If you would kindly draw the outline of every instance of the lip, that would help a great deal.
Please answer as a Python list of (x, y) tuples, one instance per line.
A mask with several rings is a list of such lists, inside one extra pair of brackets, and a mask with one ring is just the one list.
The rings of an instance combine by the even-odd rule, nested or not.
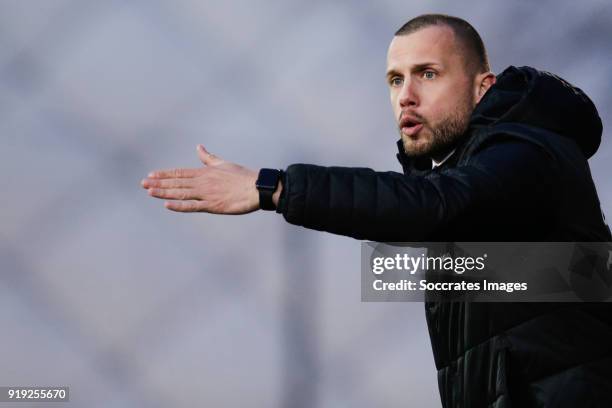
[(402, 133), (406, 135), (411, 137), (416, 135), (423, 127), (423, 123), (419, 123), (411, 126), (403, 126), (401, 129)]
[(406, 111), (402, 113), (400, 123), (399, 121), (399, 126), (403, 134), (411, 137), (416, 135), (423, 127), (423, 124), (419, 117), (415, 114), (410, 113)]

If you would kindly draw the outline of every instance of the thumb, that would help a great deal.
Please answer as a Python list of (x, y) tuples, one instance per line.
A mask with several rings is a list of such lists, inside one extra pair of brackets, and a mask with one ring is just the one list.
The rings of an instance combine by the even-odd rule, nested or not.
[(220, 164), (224, 162), (222, 159), (210, 153), (205, 149), (203, 145), (199, 144), (197, 147), (198, 155), (203, 164), (207, 166), (215, 166)]

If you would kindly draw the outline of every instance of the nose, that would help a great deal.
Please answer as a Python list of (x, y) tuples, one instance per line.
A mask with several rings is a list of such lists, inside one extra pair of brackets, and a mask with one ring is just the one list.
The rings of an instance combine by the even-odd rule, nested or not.
[(402, 108), (413, 106), (417, 106), (419, 102), (418, 93), (414, 81), (410, 81), (406, 79), (404, 83), (400, 92), (399, 99), (399, 103)]

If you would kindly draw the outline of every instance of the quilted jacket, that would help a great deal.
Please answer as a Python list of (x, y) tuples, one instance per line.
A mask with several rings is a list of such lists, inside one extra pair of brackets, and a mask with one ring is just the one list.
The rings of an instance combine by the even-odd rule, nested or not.
[[(603, 126), (594, 105), (583, 92), (555, 75), (528, 67), (510, 67), (504, 71), (474, 110), (468, 130), (457, 144), (455, 153), (442, 166), (432, 170), (430, 159), (409, 159), (398, 140), (398, 156), (404, 172), (378, 172), (365, 168), (324, 167), (297, 163), (288, 167), (283, 177), (283, 189), (277, 210), (290, 223), (359, 239), (388, 242), (409, 241), (612, 241), (609, 229), (605, 222), (587, 161), (599, 148)], [(477, 408), (482, 407), (612, 407), (612, 303), (499, 303), (427, 302), (425, 308), (443, 407)]]

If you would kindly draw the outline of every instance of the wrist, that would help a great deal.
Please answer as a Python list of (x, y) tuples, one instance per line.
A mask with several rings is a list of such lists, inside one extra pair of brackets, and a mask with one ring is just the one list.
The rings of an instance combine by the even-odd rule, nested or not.
[(274, 193), (272, 197), (272, 198), (275, 208), (278, 208), (279, 199), (282, 192), (283, 187), (282, 180), (279, 180), (277, 188)]
[(280, 195), (280, 183), (282, 171), (274, 169), (262, 168), (260, 170), (255, 184), (259, 195), (259, 208), (265, 210), (272, 211), (276, 210)]

